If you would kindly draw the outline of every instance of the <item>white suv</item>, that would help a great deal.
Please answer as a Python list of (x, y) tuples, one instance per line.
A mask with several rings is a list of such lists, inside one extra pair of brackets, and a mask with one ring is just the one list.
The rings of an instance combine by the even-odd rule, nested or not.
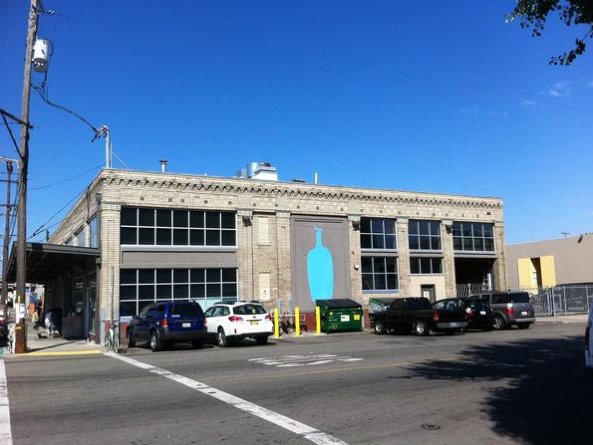
[(215, 336), (219, 347), (225, 347), (230, 340), (241, 339), (249, 337), (255, 339), (259, 345), (263, 345), (267, 343), (269, 336), (273, 334), (273, 326), (272, 317), (267, 312), (263, 306), (257, 303), (241, 302), (231, 304), (216, 304), (205, 311), (207, 331), (210, 336)]

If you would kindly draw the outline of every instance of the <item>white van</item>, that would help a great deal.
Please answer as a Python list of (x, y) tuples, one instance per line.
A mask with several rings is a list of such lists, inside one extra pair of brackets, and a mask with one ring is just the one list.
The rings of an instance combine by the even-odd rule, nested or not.
[(593, 376), (593, 336), (591, 335), (591, 331), (593, 328), (593, 302), (589, 312), (585, 333), (585, 373), (590, 376)]

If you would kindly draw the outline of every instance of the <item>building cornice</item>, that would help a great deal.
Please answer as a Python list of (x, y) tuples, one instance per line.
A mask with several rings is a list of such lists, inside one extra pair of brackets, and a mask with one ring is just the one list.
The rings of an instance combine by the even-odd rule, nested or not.
[(111, 170), (103, 170), (101, 181), (108, 185), (149, 188), (180, 192), (194, 192), (245, 195), (255, 195), (263, 197), (282, 197), (296, 199), (352, 201), (350, 202), (389, 203), (435, 206), (447, 205), (462, 208), (503, 209), (502, 199), (426, 193), (420, 192), (408, 192), (389, 190), (367, 189), (338, 186), (329, 186), (314, 184), (275, 182), (238, 178), (224, 178), (204, 176), (196, 176)]

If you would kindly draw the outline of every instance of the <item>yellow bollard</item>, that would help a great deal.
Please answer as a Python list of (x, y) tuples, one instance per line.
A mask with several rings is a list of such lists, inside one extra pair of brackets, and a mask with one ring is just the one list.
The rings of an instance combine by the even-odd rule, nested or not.
[(297, 306), (295, 309), (295, 336), (300, 336), (300, 310)]
[(279, 319), (278, 308), (274, 308), (273, 313), (274, 321), (274, 338), (279, 338), (280, 335), (279, 330)]
[(321, 326), (320, 311), (320, 307), (318, 306), (316, 306), (316, 312), (315, 310), (316, 318), (316, 334), (319, 335), (320, 335), (321, 331)]

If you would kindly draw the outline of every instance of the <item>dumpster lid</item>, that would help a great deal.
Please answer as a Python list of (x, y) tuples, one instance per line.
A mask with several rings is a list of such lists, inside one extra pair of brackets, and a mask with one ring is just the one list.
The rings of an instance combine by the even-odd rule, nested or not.
[(356, 301), (349, 299), (326, 299), (324, 300), (317, 300), (316, 303), (318, 306), (326, 308), (359, 308), (363, 306)]

